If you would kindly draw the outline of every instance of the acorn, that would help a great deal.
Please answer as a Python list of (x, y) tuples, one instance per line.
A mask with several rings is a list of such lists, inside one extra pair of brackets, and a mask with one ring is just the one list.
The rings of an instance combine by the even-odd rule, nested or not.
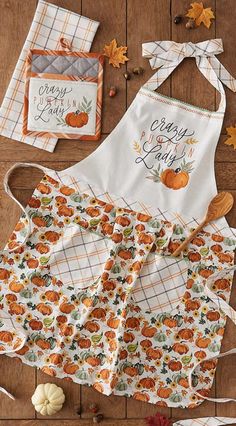
[(95, 403), (91, 403), (88, 407), (89, 411), (92, 413), (96, 414), (99, 410), (99, 408), (97, 404)]
[(133, 73), (134, 74), (139, 75), (143, 74), (144, 70), (143, 68), (139, 66), (140, 67), (134, 67), (132, 71)]
[(130, 72), (128, 71), (127, 71), (123, 73), (123, 75), (126, 80), (130, 80), (131, 76)]
[(181, 23), (182, 21), (182, 16), (180, 15), (178, 15), (174, 17), (174, 23), (177, 25)]
[(109, 95), (110, 97), (114, 97), (116, 95), (117, 91), (116, 87), (115, 86), (111, 86), (109, 91)]
[(97, 414), (97, 415), (93, 417), (93, 423), (97, 424), (98, 423), (102, 422), (102, 421), (104, 418), (103, 414)]
[(195, 27), (195, 21), (193, 19), (189, 19), (186, 24), (186, 29), (194, 29)]

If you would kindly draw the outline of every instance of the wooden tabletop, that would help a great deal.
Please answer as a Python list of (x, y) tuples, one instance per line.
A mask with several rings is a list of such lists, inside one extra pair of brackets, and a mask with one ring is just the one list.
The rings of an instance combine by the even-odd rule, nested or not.
[[(99, 21), (101, 24), (92, 47), (92, 51), (101, 51), (105, 44), (116, 38), (119, 44), (128, 46), (128, 55), (130, 59), (126, 67), (115, 69), (106, 63), (103, 112), (103, 135), (100, 142), (76, 141), (59, 141), (53, 154), (6, 138), (0, 137), (0, 200), (1, 248), (11, 232), (20, 214), (18, 207), (4, 194), (2, 183), (5, 172), (15, 162), (36, 162), (57, 170), (66, 168), (86, 157), (101, 143), (119, 121), (140, 87), (151, 74), (148, 62), (141, 57), (141, 43), (145, 41), (170, 39), (179, 42), (191, 41), (196, 42), (220, 36), (223, 40), (224, 51), (219, 58), (229, 71), (236, 77), (235, 26), (236, 13), (235, 0), (205, 0), (204, 4), (215, 11), (216, 18), (209, 30), (203, 26), (194, 30), (187, 30), (184, 24), (176, 25), (173, 22), (175, 16), (188, 10), (190, 0), (53, 0), (54, 3)], [(135, 426), (144, 425), (144, 418), (159, 411), (179, 419), (203, 416), (236, 416), (236, 403), (218, 404), (205, 402), (195, 410), (161, 409), (153, 405), (115, 396), (107, 397), (87, 387), (63, 380), (56, 380), (16, 360), (2, 355), (0, 361), (0, 386), (4, 386), (17, 397), (15, 403), (0, 393), (0, 426), (57, 425), (65, 426), (86, 425), (93, 424), (87, 409), (89, 403), (96, 402), (106, 419), (105, 424), (111, 426), (126, 425)], [(30, 26), (37, 5), (37, 0), (0, 0), (0, 102), (3, 97)], [(161, 93), (180, 99), (198, 106), (214, 110), (217, 106), (218, 96), (213, 88), (197, 69), (193, 59), (189, 59), (184, 61), (160, 89)], [(215, 167), (218, 190), (229, 190), (236, 196), (236, 150), (223, 144), (227, 134), (225, 128), (236, 124), (235, 113), (236, 95), (226, 89), (227, 101), (227, 111), (216, 153)], [(37, 384), (50, 381), (57, 383), (65, 389), (66, 402), (61, 412), (49, 420), (36, 415), (30, 399)], [(211, 396), (223, 396), (236, 397), (236, 356), (219, 361)], [(14, 192), (21, 201), (26, 202), (40, 178), (39, 171), (26, 169), (16, 172), (11, 182)], [(236, 327), (228, 321), (223, 344), (224, 351), (236, 345)], [(123, 76), (125, 69), (131, 69), (135, 66), (143, 66), (145, 70), (144, 76), (136, 76), (127, 82)], [(236, 227), (236, 206), (227, 217), (230, 225)], [(119, 92), (113, 99), (108, 96), (109, 87), (115, 85)], [(234, 289), (231, 300), (232, 306), (236, 306), (235, 299), (236, 293)], [(81, 408), (81, 416), (76, 413)], [(201, 196), (200, 190), (198, 195), (200, 203)]]

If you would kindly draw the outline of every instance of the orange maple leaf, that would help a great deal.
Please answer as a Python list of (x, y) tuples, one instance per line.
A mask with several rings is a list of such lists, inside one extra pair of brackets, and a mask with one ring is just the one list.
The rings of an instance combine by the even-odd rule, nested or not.
[(128, 48), (125, 46), (123, 46), (117, 47), (117, 43), (116, 39), (113, 39), (110, 43), (110, 44), (104, 46), (104, 55), (108, 57), (109, 59), (109, 64), (113, 65), (113, 67), (115, 67), (120, 68), (120, 64), (125, 64), (125, 62), (129, 60), (125, 54), (126, 53)]
[(233, 147), (236, 151), (236, 126), (234, 127), (230, 127), (226, 128), (227, 134), (229, 136), (225, 142), (223, 142), (227, 145), (233, 145)]
[(188, 12), (186, 16), (194, 20), (196, 25), (196, 26), (200, 26), (201, 22), (202, 23), (209, 29), (211, 24), (211, 19), (215, 18), (214, 14), (211, 8), (204, 8), (203, 3), (201, 2), (199, 3), (195, 2), (190, 4), (192, 8), (188, 10)]

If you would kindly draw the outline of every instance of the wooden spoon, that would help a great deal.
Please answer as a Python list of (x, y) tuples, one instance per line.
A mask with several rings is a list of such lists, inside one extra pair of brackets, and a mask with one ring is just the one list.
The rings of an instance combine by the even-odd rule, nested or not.
[(204, 226), (213, 221), (227, 214), (231, 209), (234, 203), (234, 199), (231, 193), (227, 192), (221, 192), (212, 199), (208, 207), (207, 213), (203, 222), (199, 224), (197, 228), (193, 231), (173, 253), (173, 256), (178, 256), (186, 247), (198, 233), (202, 230)]

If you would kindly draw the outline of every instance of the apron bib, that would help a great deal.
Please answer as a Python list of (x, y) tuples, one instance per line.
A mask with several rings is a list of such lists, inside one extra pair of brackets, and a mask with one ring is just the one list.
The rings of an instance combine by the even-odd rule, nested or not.
[[(224, 90), (221, 81), (225, 83), (231, 90), (236, 91), (236, 82), (214, 56), (223, 51), (222, 42), (219, 38), (196, 44), (186, 43), (181, 44), (170, 41), (143, 43), (143, 56), (150, 59), (151, 68), (158, 70), (139, 91), (131, 105), (117, 126), (99, 147), (88, 157), (65, 171), (74, 181), (83, 180), (105, 192), (119, 196), (129, 200), (138, 201), (148, 206), (156, 206), (163, 211), (168, 210), (193, 217), (202, 218), (210, 201), (217, 193), (214, 170), (214, 156), (223, 121), (226, 103)], [(216, 112), (201, 109), (155, 92), (155, 91), (185, 57), (194, 57), (200, 71), (221, 95), (220, 105)], [(222, 218), (222, 223), (227, 227), (227, 222)], [(201, 203), (198, 196), (200, 189)]]

